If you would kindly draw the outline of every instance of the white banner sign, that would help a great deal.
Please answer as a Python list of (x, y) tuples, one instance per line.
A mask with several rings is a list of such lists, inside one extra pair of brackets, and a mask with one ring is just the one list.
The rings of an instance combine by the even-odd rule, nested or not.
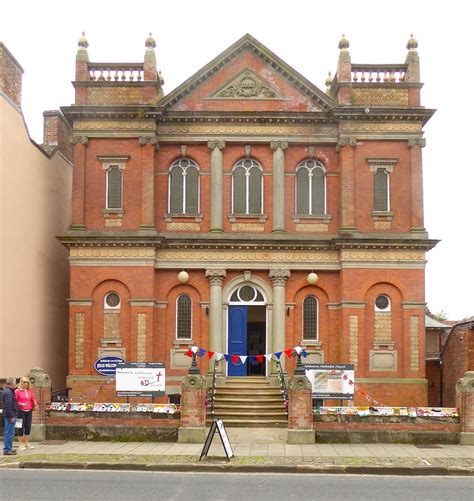
[(159, 363), (128, 363), (118, 365), (116, 371), (116, 391), (118, 396), (157, 396), (164, 395), (165, 389), (165, 376), (166, 372), (163, 364)]

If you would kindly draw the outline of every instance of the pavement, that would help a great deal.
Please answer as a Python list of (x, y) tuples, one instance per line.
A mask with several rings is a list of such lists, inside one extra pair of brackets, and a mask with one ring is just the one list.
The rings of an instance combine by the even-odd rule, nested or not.
[(203, 444), (191, 444), (152, 442), (107, 442), (50, 440), (32, 444), (34, 449), (18, 452), (17, 456), (0, 456), (0, 468), (39, 468), (161, 471), (222, 471), (245, 472), (379, 474), (386, 475), (465, 475), (474, 476), (474, 446), (435, 444), (422, 445), (369, 443), (363, 444), (316, 444), (290, 445), (286, 443), (287, 430), (275, 428), (226, 428), (234, 456), (228, 460), (218, 434), (215, 435), (207, 455), (200, 461)]

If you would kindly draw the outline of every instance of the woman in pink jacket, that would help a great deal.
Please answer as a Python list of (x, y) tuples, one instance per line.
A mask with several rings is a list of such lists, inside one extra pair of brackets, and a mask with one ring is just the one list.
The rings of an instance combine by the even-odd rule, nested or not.
[(34, 447), (28, 443), (31, 430), (32, 418), (33, 410), (37, 410), (38, 406), (35, 395), (31, 389), (30, 380), (26, 377), (22, 377), (18, 387), (15, 391), (16, 398), (18, 402), (19, 413), (17, 417), (22, 419), (22, 426), (18, 431), (20, 445), (19, 450), (31, 449)]

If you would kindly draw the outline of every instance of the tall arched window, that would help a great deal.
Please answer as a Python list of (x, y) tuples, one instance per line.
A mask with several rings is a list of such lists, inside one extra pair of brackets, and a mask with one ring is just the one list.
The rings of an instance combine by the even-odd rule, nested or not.
[(378, 168), (374, 174), (374, 211), (385, 212), (390, 211), (390, 200), (389, 179), (390, 181), (389, 173), (386, 169), (382, 168)]
[(318, 340), (318, 300), (313, 296), (307, 296), (303, 302), (303, 340)]
[(199, 168), (195, 162), (187, 158), (180, 158), (171, 165), (169, 171), (169, 212), (172, 214), (197, 214), (199, 211)]
[(312, 159), (306, 159), (297, 166), (296, 173), (296, 213), (299, 215), (326, 215), (326, 174), (324, 166), (320, 163)]
[(233, 213), (247, 215), (258, 214), (262, 214), (263, 210), (262, 197), (263, 199), (263, 170), (260, 164), (256, 161), (250, 158), (246, 158), (239, 161), (234, 165), (233, 172)]
[(187, 295), (182, 295), (177, 298), (176, 317), (176, 339), (192, 339), (192, 303), (191, 298)]

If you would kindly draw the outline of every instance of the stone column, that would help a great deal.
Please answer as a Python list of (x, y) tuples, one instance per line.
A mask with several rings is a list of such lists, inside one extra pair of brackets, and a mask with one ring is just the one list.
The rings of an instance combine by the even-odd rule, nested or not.
[(214, 140), (212, 141), (208, 141), (208, 146), (211, 150), (211, 191), (210, 200), (211, 204), (210, 211), (210, 232), (223, 232), (223, 160), (222, 151), (226, 146), (225, 141), (220, 141)]
[(273, 152), (273, 189), (272, 193), (273, 199), (273, 204), (272, 208), (273, 212), (272, 218), (273, 222), (272, 231), (274, 233), (285, 233), (285, 165), (284, 150), (288, 148), (288, 142), (280, 141), (274, 141), (270, 143), (270, 145)]
[(141, 220), (140, 229), (155, 229), (154, 198), (154, 152), (159, 148), (158, 139), (154, 136), (150, 137), (142, 136), (139, 139), (139, 144), (143, 147), (142, 152), (142, 186), (141, 209)]
[(31, 436), (31, 441), (42, 441), (46, 439), (46, 405), (51, 402), (51, 380), (49, 376), (43, 369), (37, 367), (31, 369), (27, 376), (30, 381), (31, 387), (34, 393), (38, 403), (39, 409), (33, 412)]
[(351, 232), (355, 230), (355, 209), (354, 178), (354, 148), (357, 143), (357, 138), (341, 138), (337, 145), (340, 152), (341, 178), (341, 194), (340, 198), (341, 210), (341, 232)]
[(311, 383), (306, 376), (295, 376), (289, 379), (288, 402), (288, 433), (287, 442), (290, 444), (304, 444), (315, 443), (315, 432), (313, 428), (312, 397), (312, 387)]
[(72, 202), (72, 217), (71, 226), (77, 228), (85, 228), (85, 196), (86, 174), (86, 149), (88, 142), (88, 138), (85, 136), (74, 136), (70, 139), (73, 146), (73, 158), (74, 172), (73, 179)]
[(460, 436), (459, 441), (460, 445), (474, 445), (474, 371), (470, 371), (465, 373), (463, 378), (459, 379), (456, 385), (456, 404), (459, 409), (460, 419)]
[[(210, 300), (209, 323), (209, 350), (216, 352), (223, 353), (223, 342), (222, 327), (223, 323), (222, 304), (222, 284), (227, 272), (221, 269), (210, 269), (205, 272), (210, 284)], [(223, 364), (221, 364), (218, 370), (221, 374), (224, 370)], [(211, 363), (208, 370), (211, 371)]]
[(421, 138), (408, 139), (408, 145), (410, 152), (411, 180), (411, 232), (425, 232), (424, 223), (423, 198), (423, 192), (422, 153), (421, 149), (425, 144), (425, 140)]
[[(286, 348), (285, 343), (285, 324), (286, 320), (285, 309), (285, 289), (286, 283), (290, 275), (290, 271), (285, 269), (277, 269), (269, 271), (269, 276), (273, 283), (273, 298), (272, 323), (271, 344), (270, 342), (272, 352), (282, 351)], [(272, 374), (276, 372), (276, 368), (275, 364), (272, 364), (271, 371)], [(281, 356), (282, 367), (284, 367), (284, 357)]]
[(205, 382), (205, 378), (198, 375), (189, 375), (183, 378), (181, 389), (181, 425), (178, 431), (178, 442), (185, 443), (204, 443), (206, 436), (206, 407), (205, 402), (207, 389)]

